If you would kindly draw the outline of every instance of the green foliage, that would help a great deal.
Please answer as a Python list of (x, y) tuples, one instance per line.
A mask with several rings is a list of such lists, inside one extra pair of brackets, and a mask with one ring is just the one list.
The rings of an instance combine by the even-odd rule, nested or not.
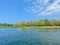
[(44, 19), (46, 20), (40, 20), (28, 22), (20, 22), (15, 24), (15, 25), (24, 26), (60, 26), (60, 20), (53, 20), (55, 19), (50, 20)]
[(24, 26), (28, 27), (31, 26), (29, 27), (34, 26), (32, 27), (36, 26), (40, 26), (38, 27), (45, 26), (60, 26), (60, 20), (53, 20), (55, 19), (50, 20), (44, 19), (46, 20), (39, 20), (28, 22), (19, 22), (15, 24), (10, 24), (2, 23), (4, 24), (0, 23), (0, 27), (26, 27)]

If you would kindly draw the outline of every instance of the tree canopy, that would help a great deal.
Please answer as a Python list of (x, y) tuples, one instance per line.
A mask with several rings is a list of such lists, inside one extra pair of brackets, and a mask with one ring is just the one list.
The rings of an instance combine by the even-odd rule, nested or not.
[(50, 20), (44, 19), (46, 20), (39, 20), (28, 22), (19, 22), (14, 25), (25, 26), (60, 26), (60, 20), (56, 20), (54, 19)]

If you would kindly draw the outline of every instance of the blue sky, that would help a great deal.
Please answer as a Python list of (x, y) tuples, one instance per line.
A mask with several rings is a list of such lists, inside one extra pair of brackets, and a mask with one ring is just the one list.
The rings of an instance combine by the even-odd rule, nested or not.
[(46, 19), (56, 19), (60, 18), (60, 0), (0, 0), (0, 23), (9, 23), (10, 24), (23, 21), (26, 22), (35, 20)]

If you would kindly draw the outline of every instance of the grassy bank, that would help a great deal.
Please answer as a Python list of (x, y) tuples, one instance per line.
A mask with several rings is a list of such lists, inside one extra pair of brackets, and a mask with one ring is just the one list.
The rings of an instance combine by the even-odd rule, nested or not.
[(60, 28), (60, 26), (19, 26), (21, 27), (16, 27), (19, 28)]
[(60, 28), (60, 26), (0, 26), (0, 28)]

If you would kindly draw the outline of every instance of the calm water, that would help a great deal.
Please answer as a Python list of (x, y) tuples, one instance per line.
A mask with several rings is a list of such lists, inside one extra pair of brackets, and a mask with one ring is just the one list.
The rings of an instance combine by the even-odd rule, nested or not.
[(60, 29), (26, 29), (12, 28), (0, 28), (0, 45), (60, 45)]

